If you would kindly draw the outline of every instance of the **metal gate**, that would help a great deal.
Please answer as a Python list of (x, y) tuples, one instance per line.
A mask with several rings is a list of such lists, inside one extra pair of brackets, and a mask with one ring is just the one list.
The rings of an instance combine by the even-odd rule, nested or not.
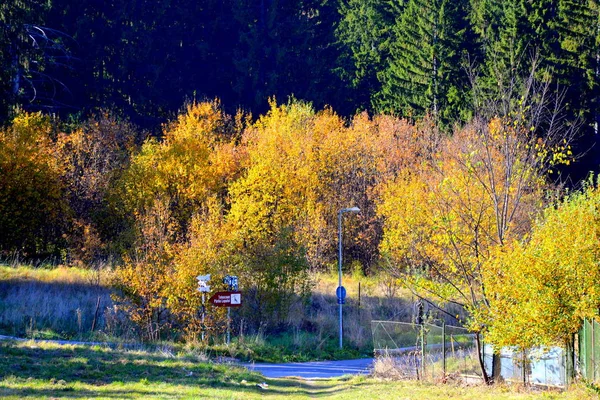
[(589, 382), (597, 383), (600, 382), (600, 324), (594, 320), (589, 320), (585, 319), (579, 334), (579, 358), (581, 375)]

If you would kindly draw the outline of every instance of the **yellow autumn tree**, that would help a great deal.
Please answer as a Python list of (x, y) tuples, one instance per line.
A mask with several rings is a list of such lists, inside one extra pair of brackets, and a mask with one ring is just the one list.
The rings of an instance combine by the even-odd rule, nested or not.
[(169, 288), (168, 305), (173, 314), (176, 315), (187, 341), (199, 341), (202, 331), (207, 342), (226, 329), (225, 308), (213, 307), (208, 301), (211, 293), (205, 294), (205, 318), (202, 322), (202, 295), (198, 290), (197, 276), (210, 274), (212, 279), (208, 282), (212, 293), (224, 288), (221, 284), (224, 277), (229, 273), (234, 273), (230, 245), (231, 241), (230, 230), (225, 220), (224, 205), (214, 196), (208, 198), (203, 207), (192, 218), (189, 233), (189, 240), (177, 246), (174, 262), (174, 274), (170, 277)]
[(297, 237), (296, 222), (305, 217), (306, 177), (300, 172), (305, 166), (304, 144), (302, 138), (312, 124), (314, 113), (309, 105), (298, 103), (278, 107), (273, 103), (271, 110), (243, 134), (248, 153), (248, 168), (244, 176), (230, 186), (230, 210), (227, 216), (227, 223), (230, 227), (230, 273), (240, 276), (240, 283), (245, 289), (245, 297), (248, 303), (246, 319), (255, 329), (262, 323), (277, 325), (285, 318), (290, 302), (297, 296), (304, 294), (307, 288), (307, 272), (303, 243)]
[(487, 336), (492, 343), (504, 346), (515, 346), (521, 349), (528, 349), (534, 346), (548, 346), (555, 345), (572, 347), (573, 335), (580, 328), (584, 318), (598, 318), (598, 309), (600, 302), (600, 194), (594, 182), (589, 181), (583, 191), (571, 194), (561, 201), (548, 207), (526, 240), (513, 242), (491, 259), (484, 270), (483, 282), (490, 294), (489, 331)]
[(248, 174), (244, 181), (246, 193), (252, 192), (254, 187), (259, 191), (266, 191), (277, 198), (278, 215), (270, 214), (269, 207), (264, 205), (256, 211), (277, 218), (284, 218), (293, 229), (294, 239), (306, 250), (306, 260), (311, 268), (325, 268), (337, 259), (337, 215), (340, 209), (357, 205), (361, 210), (360, 215), (344, 220), (346, 231), (344, 248), (367, 269), (377, 263), (379, 242), (381, 238), (381, 219), (375, 211), (375, 202), (379, 195), (377, 188), (381, 182), (409, 165), (415, 151), (409, 148), (407, 138), (414, 135), (415, 129), (405, 121), (388, 116), (369, 117), (366, 113), (357, 114), (348, 124), (329, 108), (316, 113), (310, 105), (295, 100), (279, 106), (273, 100), (270, 111), (245, 131), (243, 140), (247, 146), (249, 165)]
[[(141, 151), (133, 156), (130, 167), (123, 175), (120, 184), (120, 200), (133, 218), (134, 244), (133, 255), (129, 255), (119, 275), (119, 284), (124, 294), (123, 303), (131, 306), (127, 311), (145, 326), (146, 337), (156, 336), (168, 326), (175, 326), (183, 329), (188, 338), (195, 338), (200, 329), (197, 316), (200, 297), (196, 290), (197, 284), (195, 277), (218, 267), (214, 262), (219, 255), (220, 240), (208, 240), (208, 236), (222, 231), (222, 214), (212, 213), (225, 205), (229, 185), (242, 173), (245, 157), (244, 146), (238, 146), (236, 142), (239, 138), (237, 132), (241, 131), (242, 117), (238, 116), (235, 120), (223, 112), (218, 101), (190, 104), (176, 120), (165, 126), (164, 140), (149, 139), (142, 147)], [(200, 264), (193, 264), (199, 257), (206, 257)], [(143, 247), (141, 243), (148, 243), (152, 245)], [(140, 246), (146, 249), (140, 253)], [(151, 329), (153, 323), (159, 326)]]
[[(439, 146), (420, 156), (414, 168), (403, 173), (385, 185), (379, 210), (386, 220), (384, 238), (381, 249), (389, 261), (390, 270), (405, 281), (417, 296), (439, 305), (453, 303), (462, 307), (470, 314), (468, 325), (476, 334), (480, 346), (480, 336), (487, 328), (490, 293), (482, 279), (483, 269), (495, 248), (503, 246), (513, 238), (519, 238), (528, 231), (532, 220), (543, 206), (542, 195), (546, 183), (544, 175), (551, 165), (562, 160), (557, 154), (567, 149), (566, 145), (555, 142), (555, 137), (538, 137), (522, 117), (515, 116), (509, 119), (494, 118), (489, 121), (477, 120), (457, 131), (450, 137), (437, 139)], [(479, 359), (485, 379), (489, 380)]]
[(57, 132), (51, 118), (40, 113), (19, 112), (9, 127), (0, 129), (0, 233), (0, 253), (20, 253), (25, 256), (34, 257), (59, 256), (66, 244), (63, 236), (68, 228), (69, 208), (65, 198), (65, 185), (62, 178), (65, 169), (55, 142)]
[(123, 195), (127, 209), (134, 214), (150, 206), (157, 196), (169, 199), (171, 213), (179, 225), (174, 233), (180, 239), (185, 237), (191, 217), (202, 205), (208, 197), (216, 193), (224, 198), (228, 184), (239, 175), (244, 155), (239, 146), (235, 146), (236, 133), (239, 129), (232, 118), (223, 112), (218, 101), (194, 103), (187, 106), (185, 112), (181, 113), (175, 121), (165, 126), (164, 140), (149, 139), (142, 147), (140, 153), (133, 156), (131, 164), (122, 181)]

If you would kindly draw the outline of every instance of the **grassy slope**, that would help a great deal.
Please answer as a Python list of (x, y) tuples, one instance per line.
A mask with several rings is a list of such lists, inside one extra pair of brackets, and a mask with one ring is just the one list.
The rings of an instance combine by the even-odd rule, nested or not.
[[(159, 398), (163, 399), (178, 398), (245, 399), (268, 397), (296, 399), (321, 397), (339, 399), (550, 399), (580, 400), (596, 398), (595, 394), (585, 388), (577, 387), (565, 392), (536, 393), (506, 388), (464, 387), (449, 385), (426, 385), (411, 381), (397, 382), (385, 382), (363, 377), (344, 379), (307, 381), (294, 379), (265, 379), (260, 375), (240, 368), (203, 362), (199, 357), (181, 357), (163, 353), (136, 352), (74, 346), (42, 345), (35, 343), (7, 343), (0, 343), (0, 398), (7, 399), (40, 398)], [(269, 385), (266, 390), (259, 388), (257, 384), (266, 381)]]
[[(23, 265), (0, 265), (0, 333), (20, 337), (44, 339), (67, 339), (71, 340), (125, 342), (137, 341), (133, 325), (116, 312), (110, 294), (111, 270), (96, 271), (64, 266), (39, 268)], [(307, 310), (304, 302), (298, 302), (289, 314), (290, 327), (279, 335), (267, 337), (250, 333), (243, 339), (233, 338), (235, 345), (224, 351), (240, 359), (272, 362), (351, 358), (368, 356), (372, 351), (370, 319), (399, 318), (406, 313), (406, 302), (387, 296), (376, 278), (360, 276), (356, 274), (344, 276), (344, 283), (347, 287), (349, 300), (345, 307), (345, 339), (347, 344), (342, 352), (338, 351), (338, 308), (334, 295), (338, 282), (336, 274), (316, 274), (312, 277), (316, 285), (311, 301), (311, 307)], [(98, 323), (93, 334), (91, 328), (98, 299), (99, 303)], [(361, 293), (362, 297), (361, 308), (357, 307), (359, 280), (362, 284)], [(219, 346), (215, 346), (215, 352), (221, 352)], [(312, 327), (309, 332), (305, 327)]]
[(12, 266), (0, 265), (0, 333), (23, 337), (51, 338), (70, 339), (86, 339), (90, 334), (90, 330), (95, 313), (95, 308), (98, 301), (100, 322), (107, 321), (106, 315), (112, 304), (108, 284), (110, 271), (97, 271), (66, 267), (46, 268), (34, 268), (26, 266)]

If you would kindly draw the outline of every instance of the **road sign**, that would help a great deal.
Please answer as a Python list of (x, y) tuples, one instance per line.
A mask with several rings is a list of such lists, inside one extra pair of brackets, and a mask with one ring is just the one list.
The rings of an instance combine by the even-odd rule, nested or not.
[(338, 286), (336, 290), (336, 294), (338, 302), (338, 304), (345, 304), (346, 293), (346, 289), (342, 286)]
[(205, 284), (204, 285), (200, 285), (197, 289), (197, 291), (204, 293), (210, 292), (210, 286), (209, 286)]
[(216, 292), (208, 301), (215, 306), (220, 307), (238, 307), (242, 305), (241, 296), (241, 292)]
[(238, 277), (233, 275), (232, 276), (228, 275), (224, 277), (223, 282), (226, 286), (227, 285), (230, 291), (237, 291), (238, 289)]
[(210, 292), (210, 286), (206, 284), (208, 283), (206, 282), (210, 281), (211, 276), (212, 275), (209, 274), (205, 275), (201, 275), (197, 276), (198, 283), (199, 287), (197, 289), (198, 292), (205, 293)]

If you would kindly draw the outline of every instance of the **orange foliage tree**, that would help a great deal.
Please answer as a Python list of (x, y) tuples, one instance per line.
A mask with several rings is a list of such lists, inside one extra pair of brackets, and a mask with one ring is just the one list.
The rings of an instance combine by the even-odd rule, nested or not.
[[(512, 238), (519, 238), (528, 231), (532, 220), (543, 206), (542, 195), (546, 185), (545, 174), (552, 165), (568, 159), (568, 135), (559, 140), (554, 136), (539, 137), (523, 116), (515, 115), (511, 118), (495, 118), (488, 121), (475, 120), (469, 125), (455, 132), (452, 137), (441, 137), (433, 142), (439, 142), (438, 147), (420, 157), (414, 167), (387, 183), (379, 210), (385, 219), (385, 234), (381, 249), (389, 259), (391, 271), (405, 281), (417, 296), (439, 305), (454, 303), (469, 311), (468, 324), (478, 337), (487, 329), (490, 294), (483, 282), (482, 275), (485, 264), (494, 248), (501, 247)], [(489, 380), (480, 360), (484, 377)]]
[(56, 128), (51, 118), (40, 113), (28, 113), (22, 112), (15, 117), (10, 126), (0, 130), (0, 233), (0, 251), (6, 254), (16, 252), (26, 256), (57, 256), (65, 247), (63, 234), (67, 232), (70, 211), (65, 198), (65, 186), (62, 179), (64, 170), (55, 141), (56, 137)]
[(141, 135), (132, 124), (119, 118), (107, 111), (102, 111), (75, 128), (72, 132), (59, 134), (57, 143), (60, 157), (64, 165), (64, 179), (66, 186), (66, 197), (73, 212), (73, 225), (68, 235), (69, 247), (73, 260), (88, 265), (102, 258), (119, 252), (118, 234), (127, 228), (122, 223), (124, 218), (118, 210), (112, 206), (111, 196), (120, 172), (127, 167), (130, 155), (134, 150), (134, 146), (139, 143)]
[(115, 276), (115, 285), (118, 290), (113, 297), (117, 302), (119, 307), (126, 312), (139, 329), (138, 334), (143, 340), (159, 340), (163, 334), (171, 328), (175, 321), (168, 307), (167, 302), (170, 295), (170, 286), (174, 272), (174, 252), (170, 240), (174, 227), (167, 201), (158, 197), (150, 208), (139, 214), (136, 223), (136, 242), (133, 250), (124, 257), (124, 265), (117, 270)]

